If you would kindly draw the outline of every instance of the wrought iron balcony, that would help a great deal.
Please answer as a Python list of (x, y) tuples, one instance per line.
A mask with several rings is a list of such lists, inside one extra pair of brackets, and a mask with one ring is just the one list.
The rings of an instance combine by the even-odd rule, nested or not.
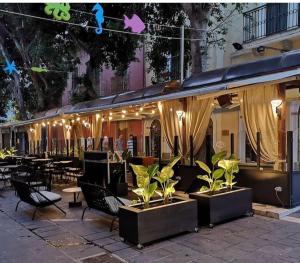
[(263, 5), (251, 10), (244, 13), (243, 16), (243, 39), (244, 43), (248, 43), (255, 40), (263, 38), (268, 36), (286, 31), (297, 28), (300, 24), (299, 5), (298, 3), (272, 3)]

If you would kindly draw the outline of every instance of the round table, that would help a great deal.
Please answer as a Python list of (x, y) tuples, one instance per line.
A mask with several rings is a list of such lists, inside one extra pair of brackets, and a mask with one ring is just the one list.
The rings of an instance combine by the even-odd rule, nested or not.
[(69, 207), (78, 207), (82, 206), (82, 202), (77, 200), (79, 195), (82, 191), (80, 187), (70, 187), (72, 188), (68, 188), (61, 190), (64, 192), (69, 193), (73, 193), (74, 197), (74, 198), (73, 202), (69, 202)]

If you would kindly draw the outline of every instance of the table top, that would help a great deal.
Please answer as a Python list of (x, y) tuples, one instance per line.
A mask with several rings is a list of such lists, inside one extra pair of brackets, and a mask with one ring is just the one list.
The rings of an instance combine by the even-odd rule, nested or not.
[(34, 159), (31, 161), (36, 162), (47, 162), (52, 160), (48, 158), (46, 159)]
[(62, 190), (63, 192), (72, 193), (77, 193), (82, 191), (80, 187), (70, 187), (72, 188), (67, 188)]
[(55, 164), (68, 164), (73, 162), (71, 160), (67, 160), (65, 161), (60, 161), (52, 162)]
[(37, 157), (31, 156), (27, 156), (23, 158), (26, 160), (37, 159)]
[(21, 165), (3, 165), (5, 166), (0, 166), (0, 170), (1, 168), (4, 169), (14, 169), (19, 167)]

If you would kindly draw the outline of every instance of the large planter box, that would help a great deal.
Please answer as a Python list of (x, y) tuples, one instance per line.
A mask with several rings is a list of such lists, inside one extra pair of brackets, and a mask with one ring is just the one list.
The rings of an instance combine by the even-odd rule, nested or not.
[(197, 201), (180, 197), (173, 197), (173, 202), (166, 205), (163, 205), (161, 200), (152, 202), (151, 205), (154, 205), (159, 202), (156, 206), (145, 209), (141, 209), (139, 205), (125, 206), (121, 206), (119, 212), (119, 236), (125, 241), (135, 244), (140, 248), (145, 244), (174, 235), (185, 232), (198, 231), (197, 216)]
[(210, 195), (203, 193), (199, 193), (197, 192), (189, 194), (189, 198), (197, 200), (198, 206), (198, 219), (199, 225), (208, 225), (212, 227), (216, 224), (245, 215), (252, 215), (252, 189), (249, 188), (233, 187), (232, 191), (228, 192), (219, 193), (214, 195)]

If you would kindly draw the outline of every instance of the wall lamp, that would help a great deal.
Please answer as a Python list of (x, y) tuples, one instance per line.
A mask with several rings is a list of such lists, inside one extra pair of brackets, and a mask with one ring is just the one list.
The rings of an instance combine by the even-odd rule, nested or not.
[(282, 104), (282, 100), (280, 99), (275, 99), (271, 101), (271, 103), (274, 113), (275, 111), (279, 119), (281, 115), (280, 107)]
[(176, 112), (179, 122), (181, 122), (184, 116), (184, 111), (180, 110), (177, 110)]

